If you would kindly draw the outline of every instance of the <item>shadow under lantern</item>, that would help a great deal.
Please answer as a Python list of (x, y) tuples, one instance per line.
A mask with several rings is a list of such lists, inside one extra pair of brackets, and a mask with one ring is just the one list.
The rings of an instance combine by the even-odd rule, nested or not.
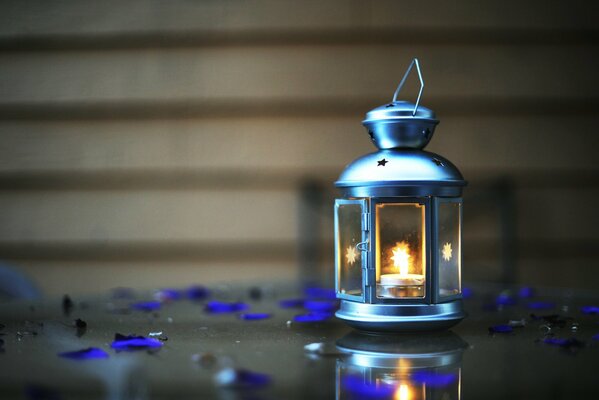
[[(465, 317), (461, 293), (461, 270), (462, 190), (466, 183), (458, 169), (448, 160), (436, 154), (422, 150), (428, 144), (439, 121), (432, 110), (419, 105), (424, 85), (418, 61), (414, 59), (396, 90), (392, 102), (371, 110), (363, 122), (373, 142), (380, 150), (361, 157), (349, 164), (335, 183), (344, 197), (335, 201), (336, 293), (342, 301), (336, 316), (355, 328), (370, 331), (417, 331), (449, 328)], [(421, 85), (416, 104), (396, 99), (414, 65), (417, 70)]]

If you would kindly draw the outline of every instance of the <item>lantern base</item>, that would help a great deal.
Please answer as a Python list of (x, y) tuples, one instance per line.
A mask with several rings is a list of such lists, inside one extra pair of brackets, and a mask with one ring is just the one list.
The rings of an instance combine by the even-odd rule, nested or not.
[(449, 302), (436, 304), (378, 304), (360, 303), (341, 299), (340, 309), (336, 313), (336, 317), (342, 320), (352, 327), (365, 331), (378, 332), (389, 332), (393, 333), (441, 330), (447, 329), (460, 322), (466, 315), (463, 305), (463, 301), (460, 299)]

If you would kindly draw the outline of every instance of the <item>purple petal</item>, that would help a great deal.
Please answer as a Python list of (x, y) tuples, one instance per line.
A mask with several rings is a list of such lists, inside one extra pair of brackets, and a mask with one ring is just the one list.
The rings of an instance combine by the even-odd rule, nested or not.
[(509, 333), (513, 332), (513, 327), (512, 327), (508, 325), (496, 325), (488, 328), (489, 332), (492, 333)]
[(542, 310), (551, 309), (555, 308), (555, 303), (549, 302), (538, 301), (536, 302), (529, 302), (527, 305), (528, 308), (533, 309)]
[(305, 296), (310, 299), (327, 299), (332, 300), (336, 299), (336, 294), (335, 290), (331, 288), (313, 287), (305, 287), (304, 292)]
[(599, 307), (597, 306), (583, 306), (582, 308), (581, 306), (581, 311), (583, 314), (592, 315), (599, 314)]
[(269, 375), (242, 369), (225, 368), (217, 373), (214, 378), (218, 386), (231, 387), (239, 389), (250, 389), (263, 387), (271, 383), (271, 378)]
[(58, 356), (61, 357), (75, 360), (98, 359), (108, 358), (109, 354), (103, 350), (98, 348), (90, 347), (85, 349), (75, 351), (58, 353)]
[(279, 306), (282, 308), (300, 308), (304, 306), (305, 299), (286, 299), (284, 300), (279, 301)]
[(304, 304), (304, 308), (310, 311), (315, 312), (331, 312), (336, 310), (338, 306), (338, 302), (329, 300), (307, 300)]
[(562, 339), (564, 338), (544, 338), (543, 343), (564, 348), (570, 348), (583, 347), (584, 343), (574, 338)]
[(114, 340), (111, 345), (112, 348), (116, 350), (133, 350), (146, 349), (159, 348), (163, 346), (163, 343), (159, 340), (151, 338), (148, 338), (141, 336), (116, 334)]
[(211, 313), (215, 314), (220, 313), (232, 313), (242, 311), (249, 309), (249, 307), (246, 303), (238, 302), (229, 303), (217, 301), (211, 301), (205, 305), (205, 311)]
[(302, 314), (294, 316), (293, 320), (297, 322), (320, 322), (325, 321), (332, 317), (333, 313), (314, 312), (310, 312), (312, 313)]
[(176, 289), (166, 288), (168, 289), (161, 289), (154, 293), (154, 299), (160, 302), (176, 301), (182, 299), (183, 295), (181, 291)]
[(534, 289), (531, 287), (521, 287), (518, 293), (519, 298), (528, 299), (534, 297), (535, 295), (535, 289)]
[(188, 299), (193, 300), (202, 300), (208, 297), (209, 293), (208, 289), (202, 286), (198, 285), (194, 285), (194, 286), (189, 287), (186, 292), (186, 295)]
[(495, 302), (497, 305), (510, 306), (515, 305), (516, 301), (514, 297), (508, 294), (501, 294), (496, 298)]
[(347, 375), (342, 381), (342, 386), (345, 391), (353, 397), (360, 398), (388, 398), (394, 395), (396, 390), (394, 386), (390, 384), (381, 384), (377, 385), (367, 381), (362, 376), (352, 375)]
[(157, 301), (146, 301), (148, 302), (143, 302), (133, 303), (130, 307), (136, 310), (148, 312), (153, 311), (159, 310), (161, 307), (161, 302)]
[(462, 290), (462, 297), (465, 299), (471, 298), (473, 295), (473, 291), (471, 288), (467, 287), (463, 287)]
[(245, 320), (259, 320), (266, 319), (271, 317), (271, 314), (265, 313), (244, 313), (239, 315), (239, 318)]
[(441, 387), (449, 385), (456, 381), (458, 377), (456, 373), (439, 373), (423, 371), (416, 372), (410, 377), (414, 382), (423, 383), (431, 387)]

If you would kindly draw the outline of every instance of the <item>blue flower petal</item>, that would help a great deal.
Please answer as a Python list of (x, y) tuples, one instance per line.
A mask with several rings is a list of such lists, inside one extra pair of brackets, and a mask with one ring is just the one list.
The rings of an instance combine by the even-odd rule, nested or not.
[(310, 313), (297, 315), (292, 319), (296, 322), (320, 322), (325, 321), (331, 318), (333, 315), (332, 313), (316, 312), (312, 312)]
[(61, 357), (75, 360), (98, 359), (108, 358), (109, 354), (103, 350), (98, 348), (91, 347), (84, 349), (75, 351), (65, 352), (59, 353), (58, 356)]
[(582, 347), (584, 346), (584, 342), (582, 342), (575, 338), (570, 338), (566, 339), (560, 338), (544, 338), (543, 343), (564, 348), (573, 348)]
[(518, 295), (520, 298), (527, 299), (534, 297), (536, 292), (534, 288), (524, 286), (526, 287), (521, 287), (518, 293)]
[(496, 325), (488, 328), (489, 332), (492, 333), (509, 333), (513, 332), (513, 327), (512, 327), (508, 325)]
[(594, 334), (596, 335), (592, 336), (592, 340), (599, 341), (599, 334)]
[(462, 297), (465, 299), (471, 298), (473, 295), (473, 291), (471, 288), (467, 287), (463, 287), (462, 290)]
[(516, 299), (512, 296), (508, 294), (503, 293), (496, 297), (495, 303), (498, 305), (509, 306), (515, 305), (516, 303)]
[(234, 302), (230, 303), (217, 301), (211, 301), (206, 304), (205, 309), (206, 312), (215, 314), (224, 313), (232, 313), (237, 312), (244, 311), (249, 309), (249, 305), (241, 302)]
[(279, 306), (282, 308), (300, 308), (304, 306), (305, 300), (303, 299), (287, 299), (279, 301)]
[(582, 308), (581, 306), (581, 311), (583, 314), (592, 315), (599, 314), (599, 306), (583, 306)]
[(542, 310), (551, 309), (555, 308), (555, 303), (549, 302), (538, 301), (536, 302), (529, 302), (527, 305), (528, 308), (533, 309)]
[(305, 287), (304, 292), (305, 296), (310, 299), (327, 299), (332, 300), (336, 299), (336, 294), (335, 290), (331, 288), (313, 287)]
[(441, 373), (425, 371), (415, 372), (415, 373), (411, 375), (411, 380), (419, 383), (423, 383), (430, 387), (441, 387), (449, 385), (457, 381), (458, 377), (456, 373)]
[(149, 301), (145, 302), (140, 302), (131, 304), (131, 308), (132, 308), (136, 310), (148, 312), (153, 311), (159, 310), (161, 307), (161, 302), (157, 301)]
[(208, 289), (202, 286), (198, 285), (196, 285), (189, 287), (186, 291), (186, 293), (187, 297), (191, 300), (202, 300), (208, 297), (209, 293)]
[(338, 307), (338, 302), (335, 300), (307, 300), (304, 304), (304, 308), (310, 311), (315, 312), (330, 312), (335, 311)]
[(116, 350), (131, 350), (150, 349), (154, 349), (162, 347), (163, 343), (159, 340), (151, 338), (147, 338), (142, 336), (116, 334), (114, 340), (111, 345), (112, 348)]
[(239, 318), (245, 320), (259, 320), (266, 319), (271, 317), (271, 314), (267, 313), (244, 313), (239, 315)]
[(175, 301), (180, 300), (183, 298), (183, 294), (180, 290), (169, 288), (165, 288), (167, 289), (161, 289), (154, 293), (154, 298), (158, 301), (164, 302), (169, 301)]
[(271, 383), (271, 377), (267, 374), (255, 372), (243, 369), (226, 368), (218, 372), (215, 376), (215, 380), (218, 386), (229, 387), (239, 389), (253, 389), (266, 386)]

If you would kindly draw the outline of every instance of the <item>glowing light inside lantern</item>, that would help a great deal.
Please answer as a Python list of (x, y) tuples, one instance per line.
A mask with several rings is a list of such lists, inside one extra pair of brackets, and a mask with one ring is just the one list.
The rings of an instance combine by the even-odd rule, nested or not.
[(448, 242), (443, 245), (442, 254), (442, 256), (445, 261), (447, 261), (451, 260), (452, 256), (452, 248), (451, 243)]
[(393, 255), (390, 260), (393, 260), (394, 266), (398, 268), (400, 275), (407, 275), (409, 270), (410, 260), (411, 259), (409, 246), (407, 242), (403, 241), (396, 243), (395, 247), (392, 250)]
[(398, 400), (408, 400), (411, 398), (411, 394), (409, 388), (407, 384), (400, 384), (397, 389), (395, 393), (395, 399)]
[(346, 259), (348, 264), (353, 265), (355, 262), (358, 254), (357, 253), (355, 247), (351, 246), (349, 246), (346, 251)]

